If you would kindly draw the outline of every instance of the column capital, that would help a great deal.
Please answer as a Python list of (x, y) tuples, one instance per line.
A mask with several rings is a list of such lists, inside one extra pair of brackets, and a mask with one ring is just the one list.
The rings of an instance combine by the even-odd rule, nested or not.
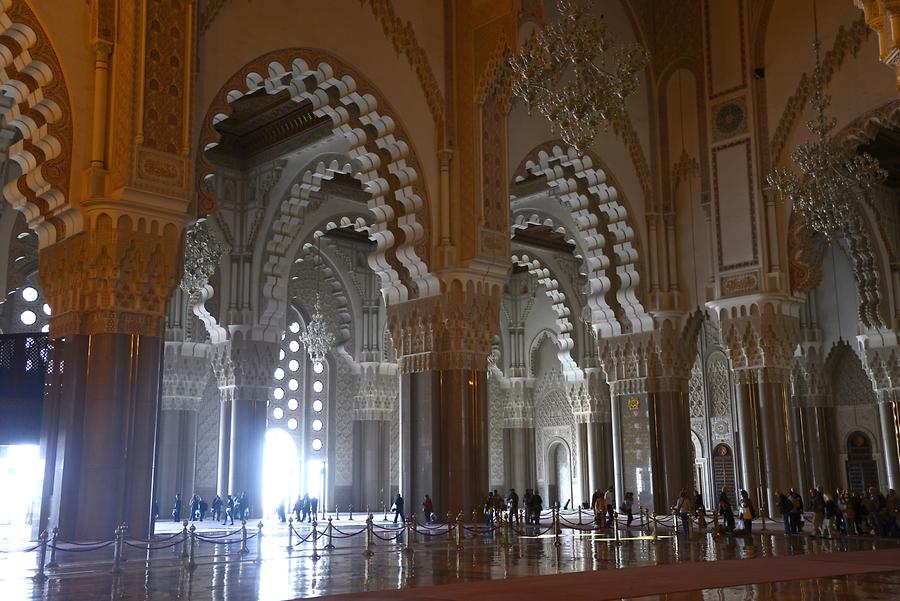
[(855, 6), (864, 11), (864, 15), (867, 25), (878, 33), (879, 45), (879, 58), (886, 65), (895, 68), (897, 79), (897, 88), (900, 92), (900, 0), (853, 0)]
[(121, 211), (117, 216), (102, 212), (86, 220), (84, 231), (40, 250), (40, 282), (53, 313), (50, 319), (50, 336), (55, 339), (78, 334), (86, 335), (116, 333), (162, 337), (169, 294), (182, 276), (183, 268), (181, 258), (181, 224), (166, 220), (136, 219)]
[(865, 369), (872, 383), (879, 402), (893, 402), (900, 401), (900, 346), (897, 333), (891, 330), (879, 329), (860, 334), (857, 338)]
[(707, 302), (707, 306), (716, 316), (719, 322), (722, 342), (728, 353), (732, 368), (736, 372), (747, 370), (755, 371), (758, 381), (777, 382), (785, 383), (789, 381), (795, 351), (801, 339), (800, 316), (801, 301), (795, 297), (778, 294), (757, 294)]
[(208, 380), (211, 373), (210, 345), (203, 343), (179, 342), (166, 341), (164, 345), (164, 355), (161, 403), (163, 410), (198, 410)]
[(387, 306), (388, 324), (397, 354), (401, 374), (446, 369), (467, 369), (483, 371), (487, 370), (487, 361), (498, 326), (501, 286), (495, 284), (479, 287), (469, 286), (465, 289), (456, 287), (439, 295)]

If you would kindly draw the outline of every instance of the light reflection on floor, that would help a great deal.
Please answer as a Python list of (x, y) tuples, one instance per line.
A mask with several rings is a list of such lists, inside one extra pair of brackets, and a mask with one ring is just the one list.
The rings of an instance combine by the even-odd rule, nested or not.
[[(236, 545), (227, 553), (219, 546), (199, 544), (194, 571), (187, 570), (178, 548), (142, 554), (130, 548), (122, 576), (110, 575), (111, 549), (80, 554), (60, 553), (61, 568), (48, 572), (49, 579), (41, 584), (32, 583), (36, 553), (0, 553), (0, 599), (61, 601), (126, 600), (130, 601), (207, 600), (240, 601), (252, 599), (275, 600), (336, 594), (394, 590), (530, 576), (730, 559), (818, 554), (844, 551), (900, 548), (900, 541), (859, 539), (832, 541), (802, 537), (756, 535), (752, 538), (725, 536), (717, 540), (707, 535), (688, 542), (678, 539), (624, 541), (620, 544), (588, 537), (563, 536), (558, 551), (550, 538), (512, 539), (508, 552), (503, 546), (503, 537), (467, 539), (462, 552), (443, 535), (426, 540), (419, 535), (412, 554), (404, 553), (399, 545), (378, 540), (373, 558), (365, 560), (361, 536), (335, 542), (339, 547), (313, 562), (308, 544), (288, 554), (286, 528), (277, 524), (266, 525), (260, 561), (255, 540), (250, 542), (250, 554), (239, 556)], [(833, 578), (824, 578), (640, 598), (647, 601), (676, 601), (770, 599), (836, 600), (841, 599), (900, 599), (900, 571)], [(356, 532), (363, 526), (358, 520), (354, 524), (340, 523), (344, 531)]]

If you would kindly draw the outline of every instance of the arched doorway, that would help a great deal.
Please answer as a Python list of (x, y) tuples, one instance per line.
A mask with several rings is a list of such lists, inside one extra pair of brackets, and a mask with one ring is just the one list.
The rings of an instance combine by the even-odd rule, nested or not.
[(571, 465), (568, 448), (564, 442), (556, 442), (550, 446), (548, 456), (548, 495), (547, 502), (551, 504), (558, 503), (562, 507), (567, 505), (571, 506), (573, 497), (572, 490)]
[(732, 450), (727, 444), (720, 444), (715, 447), (712, 458), (713, 476), (714, 487), (713, 498), (709, 499), (709, 503), (714, 503), (721, 492), (723, 487), (727, 489), (727, 494), (732, 506), (736, 506), (735, 489), (735, 473), (734, 458)]
[(286, 510), (289, 511), (300, 492), (300, 464), (294, 439), (282, 428), (270, 428), (266, 433), (264, 451), (263, 480), (263, 503), (262, 512), (264, 516), (273, 512), (281, 502), (285, 503)]
[(854, 492), (865, 492), (870, 486), (878, 489), (879, 483), (876, 463), (873, 457), (871, 440), (864, 432), (856, 431), (849, 435), (847, 441), (847, 456), (846, 467), (848, 488)]
[(707, 459), (704, 457), (702, 441), (696, 433), (691, 430), (691, 437), (693, 453), (693, 477), (695, 489), (699, 491), (708, 505), (714, 500), (714, 495), (709, 491), (706, 477), (707, 469)]

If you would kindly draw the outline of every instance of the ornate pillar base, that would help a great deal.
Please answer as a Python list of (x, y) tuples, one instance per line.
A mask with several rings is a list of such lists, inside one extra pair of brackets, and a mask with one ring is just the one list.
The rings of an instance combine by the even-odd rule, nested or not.
[(416, 508), (427, 493), (433, 498), (437, 515), (462, 511), (465, 516), (481, 507), (489, 485), (489, 474), (486, 372), (466, 369), (447, 369), (403, 374), (400, 383), (401, 463), (401, 490), (408, 508)]
[(66, 538), (97, 540), (110, 538), (118, 525), (126, 522), (132, 536), (146, 538), (151, 532), (151, 512), (161, 359), (161, 341), (157, 337), (132, 334), (105, 333), (90, 335), (75, 334), (54, 342), (53, 358), (55, 367), (64, 362), (65, 372), (52, 374), (46, 398), (44, 435), (46, 454), (44, 495), (42, 501), (42, 527), (58, 526)]

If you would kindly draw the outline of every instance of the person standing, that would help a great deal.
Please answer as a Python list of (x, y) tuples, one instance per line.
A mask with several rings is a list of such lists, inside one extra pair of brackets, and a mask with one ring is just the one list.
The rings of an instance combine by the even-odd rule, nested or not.
[(394, 523), (397, 524), (398, 516), (401, 522), (405, 521), (404, 508), (404, 500), (399, 492), (398, 492), (395, 498), (393, 506), (394, 508)]
[(508, 520), (511, 522), (518, 522), (519, 520), (518, 510), (519, 506), (519, 497), (514, 488), (510, 488), (507, 500), (507, 509), (509, 513)]
[(230, 525), (234, 524), (235, 501), (233, 496), (229, 494), (227, 497), (227, 500), (225, 504), (224, 519), (221, 525), (226, 525), (229, 519), (231, 520)]
[(606, 515), (607, 523), (616, 528), (615, 519), (615, 502), (614, 487), (610, 486), (604, 495), (604, 503), (606, 507)]
[(732, 532), (735, 528), (735, 518), (727, 491), (727, 487), (723, 486), (719, 498), (719, 511), (723, 518), (723, 526), (726, 532)]
[(830, 494), (824, 494), (823, 497), (824, 502), (823, 505), (824, 518), (822, 528), (822, 538), (834, 538), (834, 527), (839, 512), (837, 503)]
[(626, 527), (630, 527), (632, 523), (633, 519), (633, 512), (634, 496), (632, 492), (626, 492), (622, 505), (622, 512), (626, 515), (627, 519), (626, 523)]
[(276, 510), (279, 521), (283, 523), (286, 522), (286, 515), (285, 504), (283, 500), (281, 500), (278, 505)]
[(792, 533), (790, 513), (792, 508), (792, 503), (788, 497), (780, 491), (776, 491), (775, 496), (780, 514), (782, 516), (784, 532), (786, 535)]
[(318, 497), (314, 496), (310, 498), (310, 508), (311, 512), (312, 520), (317, 520), (318, 505), (319, 501)]
[(822, 536), (823, 532), (822, 528), (824, 517), (824, 504), (825, 502), (820, 491), (814, 489), (810, 489), (810, 502), (809, 500), (810, 509), (813, 513), (813, 526), (811, 536)]
[(540, 525), (541, 513), (543, 509), (543, 502), (542, 498), (537, 490), (535, 490), (531, 502), (531, 506), (530, 510), (532, 515), (532, 523), (536, 525)]
[(297, 499), (293, 507), (293, 512), (295, 515), (295, 521), (300, 523), (301, 519), (302, 509), (303, 505), (302, 501), (302, 497), (298, 495)]
[(211, 505), (213, 516), (216, 522), (221, 519), (222, 515), (223, 502), (220, 496), (216, 494), (213, 500)]
[(752, 528), (753, 520), (756, 516), (756, 510), (746, 490), (742, 489), (740, 492), (741, 499), (740, 503), (741, 507), (741, 514), (743, 525), (743, 533), (746, 537), (752, 534)]
[(675, 504), (675, 509), (677, 514), (680, 518), (683, 532), (686, 537), (690, 537), (691, 502), (686, 488), (683, 488)]
[(173, 521), (176, 522), (180, 522), (181, 520), (182, 501), (179, 493), (176, 493), (173, 505), (172, 513)]
[(431, 523), (433, 519), (434, 506), (432, 500), (427, 493), (422, 503), (423, 512), (426, 523)]
[(525, 514), (525, 521), (526, 525), (531, 523), (531, 510), (533, 494), (532, 489), (526, 489), (524, 494), (523, 501), (523, 507)]

